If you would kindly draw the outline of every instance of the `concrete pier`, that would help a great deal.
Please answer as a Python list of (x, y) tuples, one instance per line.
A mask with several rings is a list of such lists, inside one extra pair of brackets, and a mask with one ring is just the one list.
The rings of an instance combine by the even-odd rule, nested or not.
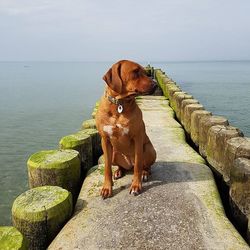
[(168, 249), (249, 249), (247, 244), (226, 217), (212, 173), (202, 157), (188, 145), (185, 139), (185, 133), (182, 127), (174, 118), (174, 112), (165, 97), (150, 96), (137, 99), (142, 110), (147, 132), (157, 152), (157, 160), (152, 169), (152, 175), (149, 182), (143, 184), (143, 192), (138, 196), (129, 195), (129, 189), (132, 179), (132, 173), (128, 173), (124, 178), (114, 181), (114, 196), (108, 199), (102, 200), (99, 193), (103, 182), (103, 164), (91, 169), (83, 184), (77, 203), (73, 217), (64, 227), (51, 244), (48, 249), (54, 250), (59, 249)]

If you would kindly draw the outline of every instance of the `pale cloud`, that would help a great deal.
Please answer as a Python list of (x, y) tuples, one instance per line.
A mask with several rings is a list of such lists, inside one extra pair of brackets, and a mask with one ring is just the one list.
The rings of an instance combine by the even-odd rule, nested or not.
[(34, 14), (37, 12), (43, 11), (49, 9), (50, 5), (50, 1), (36, 1), (24, 0), (20, 1), (16, 0), (1, 0), (0, 3), (0, 13), (13, 16), (11, 15), (21, 15)]
[(175, 60), (246, 59), (250, 59), (250, 16), (248, 12), (250, 6), (250, 2), (246, 0), (237, 1), (229, 0), (154, 0), (104, 0), (55, 0), (51, 1), (43, 0), (0, 0), (0, 50), (1, 60), (115, 60), (121, 58), (130, 58), (138, 60)]

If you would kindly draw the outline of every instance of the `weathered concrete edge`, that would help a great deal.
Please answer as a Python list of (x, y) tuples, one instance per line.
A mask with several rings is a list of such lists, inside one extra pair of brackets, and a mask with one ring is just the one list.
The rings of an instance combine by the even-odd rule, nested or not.
[[(222, 152), (222, 156), (219, 160), (213, 155), (209, 155), (208, 161), (209, 165), (216, 175), (218, 175), (221, 181), (223, 182), (222, 185), (228, 185), (230, 190), (232, 183), (230, 175), (233, 171), (234, 165), (234, 160), (240, 157), (244, 157), (250, 160), (250, 140), (248, 137), (249, 143), (245, 148), (248, 148), (244, 152), (240, 151), (240, 154), (236, 151), (233, 158), (228, 157), (228, 142), (231, 138), (235, 138), (244, 136), (242, 132), (238, 128), (234, 128), (236, 132), (234, 135), (227, 133), (221, 134), (223, 135), (218, 134), (216, 143), (221, 138), (223, 138), (223, 144), (219, 146), (219, 144), (214, 143), (216, 147), (212, 150), (215, 152), (219, 151)], [(184, 112), (185, 106), (181, 110), (175, 109), (179, 107), (175, 105), (174, 106), (176, 95), (174, 94), (182, 90), (180, 87), (160, 69), (156, 69), (156, 70), (152, 67), (151, 71), (153, 76), (154, 76), (162, 90), (166, 98), (168, 98), (176, 114)], [(250, 231), (249, 227), (250, 221), (250, 213), (245, 211), (250, 211), (250, 205), (246, 202), (244, 206), (232, 197), (229, 198), (234, 201), (234, 205), (230, 206), (232, 214), (237, 225), (245, 231), (245, 235), (244, 235), (250, 245)], [(193, 142), (200, 150), (204, 157), (207, 157), (207, 154), (211, 154), (207, 150), (207, 143), (212, 140), (211, 137), (212, 132), (210, 132), (213, 126), (219, 125), (224, 123), (211, 124), (205, 132), (205, 136), (207, 137), (205, 145), (199, 145), (199, 135), (197, 136), (197, 132), (192, 129), (192, 111), (187, 119), (191, 120), (191, 131), (186, 131), (188, 136)], [(246, 187), (243, 190), (246, 194), (248, 201), (250, 198), (250, 193), (249, 188), (250, 184), (246, 185), (242, 184), (238, 185)], [(199, 124), (202, 120), (203, 122), (209, 117), (202, 117), (196, 116), (193, 121)], [(241, 211), (243, 218), (243, 222), (239, 218), (238, 212)], [(185, 122), (181, 116), (180, 122), (185, 128)], [(228, 122), (224, 124), (225, 130), (228, 130), (229, 123)], [(229, 164), (230, 169), (225, 172), (224, 171)], [(193, 141), (192, 133), (197, 137)], [(246, 183), (250, 183), (250, 178), (249, 176)], [(244, 176), (248, 176), (246, 172)], [(173, 89), (172, 94), (171, 92), (171, 88)], [(211, 153), (211, 147), (210, 150)]]

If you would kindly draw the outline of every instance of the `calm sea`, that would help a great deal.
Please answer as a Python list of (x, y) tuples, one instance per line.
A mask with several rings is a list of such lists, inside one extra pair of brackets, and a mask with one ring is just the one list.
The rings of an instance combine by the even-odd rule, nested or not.
[[(0, 62), (0, 225), (7, 225), (11, 223), (10, 214), (11, 206), (16, 196), (28, 189), (26, 163), (29, 156), (36, 151), (57, 148), (61, 137), (78, 131), (83, 120), (90, 118), (93, 107), (103, 92), (103, 85), (102, 77), (112, 63), (55, 62)], [(231, 124), (240, 128), (246, 136), (250, 136), (250, 119), (249, 115), (250, 99), (250, 62), (189, 62), (163, 63), (150, 63), (156, 68), (161, 68), (181, 86), (183, 90), (192, 94), (209, 110), (215, 114), (227, 116)]]

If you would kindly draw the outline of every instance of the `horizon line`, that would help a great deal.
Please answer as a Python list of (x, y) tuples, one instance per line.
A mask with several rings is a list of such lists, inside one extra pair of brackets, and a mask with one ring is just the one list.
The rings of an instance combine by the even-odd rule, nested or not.
[[(138, 62), (149, 63), (147, 64), (156, 63), (183, 63), (202, 62), (245, 62), (243, 61), (247, 62), (250, 61), (250, 59), (214, 59), (216, 60), (210, 59), (203, 59), (201, 60), (151, 60), (153, 61), (147, 60), (137, 60)], [(48, 62), (54, 63), (52, 62), (63, 63), (108, 63), (116, 61), (117, 60), (0, 60), (0, 63), (8, 63), (21, 62), (19, 63), (26, 62)]]

